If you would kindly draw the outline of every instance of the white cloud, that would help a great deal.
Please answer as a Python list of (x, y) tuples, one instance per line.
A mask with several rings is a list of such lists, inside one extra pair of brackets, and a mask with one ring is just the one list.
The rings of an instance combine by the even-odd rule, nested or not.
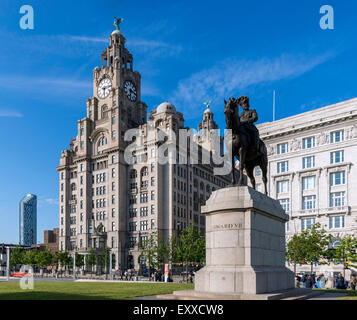
[(20, 87), (24, 90), (29, 90), (42, 93), (48, 95), (62, 93), (70, 91), (77, 92), (82, 89), (89, 89), (93, 86), (91, 80), (85, 81), (68, 78), (41, 77), (32, 76), (16, 75), (0, 75), (0, 88), (9, 89), (16, 89), (16, 90)]
[(1, 109), (0, 110), (0, 117), (7, 117), (18, 118), (22, 118), (23, 116), (23, 114), (15, 110)]
[(309, 71), (333, 57), (333, 53), (329, 52), (318, 56), (313, 56), (284, 54), (277, 58), (273, 59), (263, 58), (255, 61), (249, 60), (243, 60), (232, 58), (223, 61), (210, 68), (193, 74), (188, 78), (180, 81), (177, 88), (171, 96), (170, 100), (175, 104), (178, 109), (189, 115), (188, 118), (198, 116), (199, 109), (198, 106), (202, 106), (203, 102), (209, 100), (213, 100), (213, 108), (215, 103), (221, 103), (224, 98), (228, 98), (233, 95), (237, 96), (241, 95), (239, 91), (253, 85), (272, 82), (287, 78), (291, 78), (299, 76)]

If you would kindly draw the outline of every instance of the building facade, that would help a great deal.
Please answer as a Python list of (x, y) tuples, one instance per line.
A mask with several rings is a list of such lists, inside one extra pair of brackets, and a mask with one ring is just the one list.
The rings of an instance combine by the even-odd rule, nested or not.
[[(354, 194), (357, 187), (357, 169), (355, 165), (355, 155), (357, 155), (357, 99), (354, 99), (311, 111), (270, 123), (263, 123), (258, 126), (261, 137), (267, 145), (269, 160), (269, 187), (269, 195), (279, 200), (282, 206), (290, 216), (290, 220), (286, 225), (286, 231), (287, 241), (294, 234), (311, 227), (314, 223), (319, 223), (328, 233), (333, 235), (334, 240), (332, 245), (336, 247), (339, 243), (339, 238), (347, 234), (357, 234), (357, 199)], [(259, 169), (255, 171), (258, 181), (258, 189), (262, 190), (261, 173)]]
[(19, 210), (19, 239), (20, 245), (26, 246), (30, 246), (37, 243), (37, 199), (36, 195), (28, 194), (20, 201)]
[(32, 248), (36, 248), (41, 251), (48, 250), (53, 254), (57, 253), (59, 250), (59, 228), (55, 228), (52, 230), (45, 230), (44, 233), (44, 243), (40, 244), (32, 245)]
[[(195, 228), (204, 231), (205, 225), (204, 216), (200, 214), (200, 207), (214, 190), (226, 186), (230, 180), (225, 176), (215, 176), (211, 165), (195, 164), (185, 161), (176, 164), (172, 162), (163, 165), (159, 161), (161, 143), (158, 138), (159, 132), (166, 133), (166, 139), (174, 146), (170, 153), (177, 160), (182, 160), (178, 154), (179, 145), (174, 142), (173, 136), (179, 136), (178, 130), (185, 129), (183, 116), (171, 103), (165, 102), (160, 105), (147, 116), (147, 105), (141, 101), (141, 75), (133, 69), (133, 57), (125, 46), (125, 39), (118, 29), (110, 35), (108, 48), (102, 52), (102, 66), (93, 70), (93, 96), (87, 100), (87, 116), (77, 122), (78, 135), (70, 141), (70, 149), (62, 152), (57, 170), (59, 174), (59, 250), (75, 251), (86, 256), (92, 248), (100, 255), (105, 247), (111, 248), (113, 256), (113, 269), (139, 268), (141, 262), (138, 244), (147, 241), (151, 233), (155, 231), (161, 239), (166, 239), (193, 223)], [(201, 132), (192, 138), (202, 152), (202, 146), (212, 146), (215, 136), (210, 130), (218, 127), (213, 119), (213, 113), (207, 108), (199, 127)], [(126, 133), (129, 129), (136, 130), (135, 140), (142, 141), (131, 155), (132, 163), (125, 160), (126, 147), (133, 142), (124, 139)]]

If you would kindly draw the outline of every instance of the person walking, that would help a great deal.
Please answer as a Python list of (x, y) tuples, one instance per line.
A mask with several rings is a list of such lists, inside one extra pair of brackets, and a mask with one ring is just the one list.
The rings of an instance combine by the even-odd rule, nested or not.
[(307, 278), (305, 284), (307, 289), (308, 288), (313, 288), (313, 281), (312, 276), (309, 275)]
[(320, 286), (321, 289), (325, 289), (326, 287), (326, 283), (327, 279), (325, 278), (324, 274), (321, 274), (319, 278), (319, 282)]
[(344, 278), (341, 273), (340, 273), (337, 278), (336, 281), (336, 288), (339, 289), (345, 289), (345, 282)]

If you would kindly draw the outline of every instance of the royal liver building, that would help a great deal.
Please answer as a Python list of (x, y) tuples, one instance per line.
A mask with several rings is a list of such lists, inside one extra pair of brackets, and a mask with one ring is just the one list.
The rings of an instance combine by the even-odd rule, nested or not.
[[(226, 186), (229, 180), (224, 176), (214, 175), (212, 164), (193, 164), (188, 160), (184, 162), (161, 164), (158, 160), (160, 148), (162, 144), (152, 132), (173, 132), (178, 134), (179, 130), (184, 128), (184, 117), (172, 104), (165, 102), (160, 105), (147, 116), (147, 105), (141, 101), (141, 77), (139, 72), (133, 70), (133, 57), (125, 46), (125, 38), (118, 29), (110, 35), (109, 45), (101, 54), (101, 67), (96, 67), (93, 72), (93, 96), (87, 100), (86, 117), (77, 122), (78, 135), (70, 141), (70, 149), (62, 152), (57, 170), (59, 174), (59, 222), (60, 226), (59, 249), (86, 255), (92, 247), (98, 254), (102, 254), (104, 246), (112, 249), (115, 269), (138, 268), (140, 261), (138, 243), (146, 241), (151, 232), (157, 232), (161, 238), (167, 239), (173, 234), (192, 224), (196, 228), (204, 232), (205, 224), (204, 216), (200, 214), (200, 207), (214, 190)], [(192, 138), (199, 147), (201, 159), (203, 148), (211, 149), (215, 134), (210, 130), (219, 128), (213, 119), (213, 114), (209, 108), (204, 112), (202, 122), (198, 125), (199, 133)], [(130, 164), (125, 158), (125, 150), (132, 142), (124, 141), (125, 133), (130, 129), (137, 129), (138, 134), (136, 138), (145, 141), (131, 154), (134, 161)], [(219, 137), (220, 149), (223, 142)], [(180, 161), (178, 154), (174, 157)], [(170, 133), (166, 141), (171, 139)]]

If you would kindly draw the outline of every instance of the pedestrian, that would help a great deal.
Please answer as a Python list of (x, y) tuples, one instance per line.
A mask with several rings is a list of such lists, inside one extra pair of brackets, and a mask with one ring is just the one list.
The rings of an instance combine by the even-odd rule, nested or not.
[(309, 275), (306, 280), (305, 283), (305, 287), (308, 288), (313, 288), (313, 281), (312, 276)]
[(357, 279), (356, 275), (351, 275), (350, 284), (350, 286), (352, 290), (356, 290), (357, 283)]
[(339, 289), (345, 289), (345, 282), (344, 278), (341, 273), (340, 273), (337, 278), (336, 281), (336, 288)]
[(326, 283), (327, 279), (325, 278), (324, 274), (321, 274), (319, 278), (320, 287), (321, 289), (325, 289), (326, 287)]
[(128, 279), (128, 271), (126, 270), (124, 274), (126, 282)]
[(312, 274), (311, 277), (313, 286), (311, 287), (316, 288), (316, 283), (315, 274)]

